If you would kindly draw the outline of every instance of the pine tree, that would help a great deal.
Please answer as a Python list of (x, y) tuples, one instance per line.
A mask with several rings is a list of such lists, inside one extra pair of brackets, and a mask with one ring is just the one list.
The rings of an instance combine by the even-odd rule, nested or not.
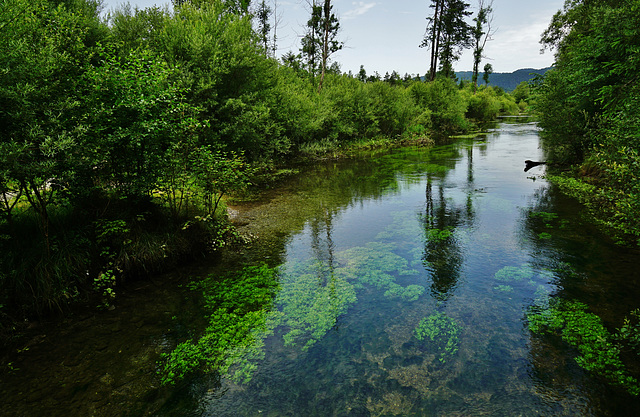
[[(429, 79), (434, 80), (437, 72), (447, 77), (454, 77), (453, 63), (459, 59), (462, 50), (471, 46), (472, 32), (473, 28), (464, 19), (472, 13), (468, 11), (470, 5), (461, 0), (431, 0), (431, 6), (434, 10), (433, 16), (427, 18), (428, 23), (426, 32), (421, 47), (431, 47), (431, 57), (429, 73)], [(438, 71), (438, 61), (440, 63)]]

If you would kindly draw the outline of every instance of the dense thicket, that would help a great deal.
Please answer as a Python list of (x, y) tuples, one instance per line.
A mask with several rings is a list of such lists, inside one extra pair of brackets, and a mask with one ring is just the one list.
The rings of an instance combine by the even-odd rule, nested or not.
[(517, 112), (515, 100), (498, 89), (482, 88), (476, 94), (444, 78), (431, 82), (364, 82), (345, 74), (327, 73), (320, 94), (309, 73), (290, 56), (286, 65), (270, 58), (247, 10), (248, 2), (180, 2), (173, 12), (156, 8), (140, 10), (126, 6), (113, 13), (106, 22), (100, 19), (100, 0), (5, 0), (0, 11), (0, 274), (0, 318), (17, 317), (24, 311), (44, 311), (96, 290), (108, 301), (118, 280), (135, 273), (147, 273), (198, 249), (219, 246), (223, 221), (215, 216), (223, 195), (248, 185), (253, 167), (274, 165), (318, 148), (374, 138), (442, 137), (468, 129), (472, 119), (490, 120), (500, 112)]
[(537, 106), (541, 114), (540, 125), (544, 130), (545, 146), (550, 161), (565, 167), (571, 166), (571, 173), (554, 179), (566, 190), (576, 196), (588, 205), (597, 217), (619, 240), (640, 242), (640, 157), (638, 153), (640, 147), (640, 4), (637, 0), (567, 0), (564, 9), (556, 14), (542, 39), (544, 45), (556, 50), (556, 67), (547, 73), (543, 83), (537, 87)]

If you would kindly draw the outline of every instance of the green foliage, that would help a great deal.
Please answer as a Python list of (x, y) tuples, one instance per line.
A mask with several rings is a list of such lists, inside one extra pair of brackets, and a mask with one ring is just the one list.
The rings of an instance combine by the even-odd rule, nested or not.
[[(264, 54), (264, 35), (255, 33), (246, 1), (177, 1), (174, 9), (120, 7), (103, 20), (99, 15), (99, 2), (88, 0), (53, 2), (46, 0), (5, 0), (0, 11), (0, 191), (1, 281), (6, 307), (62, 304), (84, 290), (112, 298), (116, 281), (174, 263), (188, 250), (218, 249), (232, 232), (220, 218), (225, 196), (243, 191), (252, 181), (254, 163), (269, 166), (296, 158), (304, 150), (339, 149), (348, 144), (382, 138), (386, 144), (407, 138), (433, 144), (431, 137), (442, 137), (468, 129), (466, 115), (469, 99), (449, 78), (428, 83), (392, 75), (386, 83), (376, 77), (359, 80), (327, 69), (321, 94), (310, 84), (297, 56), (289, 55), (284, 65)], [(413, 300), (421, 294), (421, 286), (401, 287), (393, 281), (398, 270), (371, 273), (356, 271), (386, 291), (387, 296)], [(322, 59), (340, 45), (332, 37)], [(30, 259), (19, 265), (20, 250)], [(24, 236), (39, 236), (26, 243)], [(67, 225), (67, 218), (75, 218), (75, 224)], [(329, 6), (323, 15), (333, 16)], [(31, 268), (39, 272), (28, 277)], [(20, 244), (4, 244), (17, 239)]]
[(282, 313), (281, 322), (288, 329), (283, 336), (285, 345), (298, 345), (305, 351), (319, 340), (336, 325), (338, 317), (346, 312), (347, 308), (356, 301), (355, 288), (337, 273), (332, 273), (318, 262), (308, 268), (303, 265), (301, 269), (295, 267), (287, 271), (282, 279), (282, 289), (277, 298), (278, 307)]
[[(571, 183), (563, 179), (563, 188), (581, 196), (581, 200), (590, 206), (593, 213), (618, 240), (637, 243), (640, 233), (637, 179), (640, 167), (637, 163), (637, 148), (640, 143), (639, 108), (640, 85), (637, 75), (640, 70), (640, 6), (637, 1), (624, 0), (612, 2), (567, 2), (563, 10), (555, 15), (542, 40), (545, 46), (557, 49), (555, 69), (548, 72), (543, 81), (534, 88), (535, 107), (540, 114), (540, 125), (544, 130), (544, 144), (550, 161), (574, 167), (572, 174), (579, 181)], [(586, 187), (580, 181), (594, 186), (590, 193), (586, 193)]]
[(517, 103), (526, 102), (530, 99), (531, 95), (531, 91), (529, 82), (524, 81), (519, 84), (511, 94)]
[(552, 221), (558, 218), (558, 214), (556, 213), (542, 212), (530, 212), (528, 217), (534, 218), (538, 218), (542, 220), (546, 225), (546, 227), (552, 227), (550, 224)]
[(414, 332), (415, 337), (420, 341), (428, 342), (430, 348), (437, 353), (439, 361), (443, 363), (457, 352), (459, 348), (459, 335), (461, 331), (460, 326), (456, 321), (440, 312), (437, 312), (422, 319), (419, 323)]
[(245, 382), (250, 379), (255, 365), (253, 361), (263, 356), (263, 336), (273, 330), (273, 325), (267, 321), (275, 295), (279, 287), (276, 271), (264, 265), (259, 267), (246, 267), (239, 273), (220, 278), (213, 275), (191, 285), (191, 289), (203, 291), (207, 309), (211, 312), (209, 323), (202, 336), (197, 340), (188, 340), (179, 344), (171, 353), (164, 355), (160, 370), (163, 384), (172, 384), (198, 370), (228, 374), (238, 382)]
[(471, 46), (473, 28), (467, 23), (466, 19), (471, 13), (468, 9), (471, 4), (458, 0), (432, 0), (430, 7), (434, 9), (434, 15), (427, 17), (428, 24), (421, 47), (429, 47), (431, 54), (430, 79), (434, 80), (437, 72), (446, 78), (454, 78), (453, 63), (459, 59), (462, 49)]
[(423, 110), (423, 117), (428, 117), (430, 128), (434, 135), (443, 136), (464, 132), (470, 127), (465, 117), (467, 106), (466, 101), (462, 98), (461, 94), (454, 81), (446, 78), (438, 78), (434, 82), (428, 83), (413, 83), (409, 88), (409, 92), (419, 108)]
[(626, 344), (638, 355), (640, 355), (640, 309), (636, 309), (630, 313), (631, 318), (626, 317), (624, 321), (623, 325), (615, 336), (616, 339)]
[[(588, 305), (575, 301), (557, 301), (550, 304), (549, 308), (541, 310), (534, 309), (527, 314), (530, 330), (535, 333), (546, 334), (558, 334), (564, 341), (578, 350), (579, 354), (575, 361), (583, 368), (607, 379), (610, 383), (621, 386), (633, 395), (640, 395), (640, 384), (636, 378), (630, 376), (620, 356), (621, 346), (617, 343), (614, 336), (606, 328), (599, 317), (593, 313), (588, 312)], [(633, 341), (637, 341), (637, 327), (634, 331), (628, 326), (619, 334), (629, 337)]]
[(453, 236), (454, 231), (454, 227), (448, 227), (444, 229), (428, 229), (426, 232), (426, 239), (430, 241), (436, 241), (441, 242), (445, 241)]

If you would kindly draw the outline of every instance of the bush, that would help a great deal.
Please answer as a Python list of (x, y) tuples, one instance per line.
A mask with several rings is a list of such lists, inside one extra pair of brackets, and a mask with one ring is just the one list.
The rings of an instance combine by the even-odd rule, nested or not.
[(409, 93), (419, 108), (424, 109), (421, 117), (426, 117), (425, 111), (428, 111), (429, 118), (432, 132), (437, 136), (446, 136), (466, 131), (469, 127), (469, 124), (465, 117), (467, 108), (467, 104), (454, 81), (446, 78), (438, 78), (433, 82), (427, 83), (417, 82), (412, 84), (409, 88)]

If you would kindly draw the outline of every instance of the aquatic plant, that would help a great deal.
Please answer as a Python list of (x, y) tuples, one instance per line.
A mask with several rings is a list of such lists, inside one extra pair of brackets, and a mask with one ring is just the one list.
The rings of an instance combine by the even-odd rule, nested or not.
[(452, 356), (458, 351), (459, 343), (460, 326), (456, 321), (440, 312), (437, 312), (422, 319), (419, 323), (414, 332), (415, 337), (420, 341), (428, 341), (431, 348), (435, 350), (438, 355), (439, 362), (444, 363), (448, 357)]
[(416, 301), (425, 291), (425, 287), (418, 285), (409, 285), (406, 287), (404, 287), (395, 283), (389, 283), (389, 289), (383, 294), (387, 297), (398, 297), (404, 300), (409, 301)]
[(316, 262), (311, 265), (304, 264), (291, 268), (290, 272), (283, 274), (281, 289), (277, 297), (278, 310), (282, 313), (278, 321), (288, 329), (283, 336), (285, 345), (301, 346), (304, 351), (313, 345), (335, 326), (339, 316), (345, 313), (348, 307), (357, 301), (354, 286), (328, 269), (322, 267), (322, 263)]
[(435, 241), (442, 242), (452, 237), (454, 228), (452, 227), (447, 227), (443, 229), (430, 229), (426, 231), (426, 239), (429, 241)]
[(505, 292), (511, 292), (513, 291), (513, 287), (509, 285), (496, 285), (498, 286), (494, 286), (493, 289), (498, 291)]
[(624, 323), (615, 336), (617, 340), (623, 341), (640, 356), (640, 309), (636, 309), (630, 313), (631, 318), (627, 317), (624, 319)]
[(364, 246), (351, 248), (337, 254), (337, 258), (344, 264), (345, 272), (353, 273), (352, 277), (355, 278), (363, 273), (372, 272), (396, 272), (400, 275), (413, 275), (418, 274), (416, 270), (408, 269), (408, 261), (404, 258), (392, 252), (396, 248), (396, 244), (387, 244), (379, 242), (369, 242)]
[(494, 275), (494, 279), (504, 282), (518, 282), (531, 279), (534, 275), (534, 272), (530, 265), (526, 264), (519, 267), (509, 266), (504, 267), (498, 271)]
[(536, 218), (540, 219), (544, 222), (546, 227), (550, 228), (553, 227), (550, 223), (554, 220), (558, 218), (558, 214), (556, 213), (544, 212), (529, 212), (529, 217), (532, 218)]
[(409, 210), (390, 213), (393, 218), (392, 223), (376, 236), (376, 240), (384, 240), (397, 241), (401, 239), (404, 243), (411, 242), (418, 242), (422, 235), (422, 230), (421, 225), (414, 212)]
[(190, 289), (203, 291), (207, 309), (211, 312), (209, 323), (202, 336), (196, 340), (191, 339), (181, 343), (171, 352), (163, 355), (159, 371), (163, 384), (173, 384), (177, 381), (196, 371), (228, 373), (231, 378), (239, 382), (247, 382), (256, 368), (255, 361), (264, 356), (263, 339), (272, 332), (277, 323), (270, 314), (275, 293), (279, 287), (276, 270), (264, 265), (257, 267), (246, 267), (238, 273), (221, 278), (211, 275), (202, 280), (191, 284)]
[(564, 341), (578, 350), (579, 354), (575, 359), (578, 365), (585, 369), (603, 377), (611, 383), (622, 387), (633, 395), (640, 395), (640, 384), (637, 379), (629, 375), (628, 371), (620, 356), (621, 345), (616, 342), (616, 337), (609, 332), (596, 314), (588, 312), (588, 305), (576, 301), (552, 300), (547, 309), (532, 308), (527, 315), (530, 330), (534, 333), (559, 335)]

